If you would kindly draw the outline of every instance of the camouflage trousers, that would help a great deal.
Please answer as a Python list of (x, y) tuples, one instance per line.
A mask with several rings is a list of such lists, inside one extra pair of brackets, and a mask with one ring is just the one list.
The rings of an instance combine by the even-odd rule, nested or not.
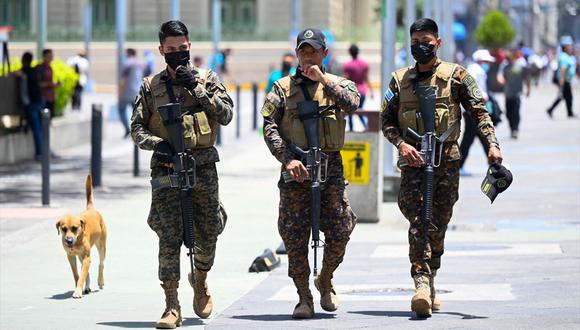
[[(310, 274), (308, 258), (310, 247), (309, 242), (311, 231), (311, 201), (310, 182), (305, 182), (301, 184), (294, 182), (290, 184), (279, 183), (280, 195), (278, 229), (286, 247), (289, 262), (288, 274), (292, 279), (308, 278)], [(342, 262), (350, 235), (356, 224), (356, 216), (350, 206), (345, 187), (344, 178), (329, 178), (327, 182), (321, 189), (321, 206), (320, 229), (324, 234), (325, 245), (322, 266), (333, 272)]]
[(422, 195), (422, 182), (423, 168), (402, 167), (401, 182), (398, 204), (402, 213), (410, 223), (408, 234), (409, 248), (409, 256), (411, 264), (411, 277), (422, 273), (427, 275), (440, 268), (441, 258), (444, 252), (444, 239), (448, 224), (452, 216), (453, 207), (458, 199), (459, 173), (459, 161), (443, 161), (440, 167), (435, 169), (434, 178), (434, 191), (432, 215), (433, 220), (428, 232), (429, 244), (427, 252), (427, 262), (423, 262), (423, 254), (425, 243), (423, 227), (421, 223)]
[[(214, 162), (203, 166), (198, 166), (196, 170), (197, 182), (193, 189), (192, 197), (194, 206), (195, 244), (194, 264), (197, 269), (204, 270), (210, 270), (214, 261), (217, 238), (225, 227), (227, 216), (218, 196), (218, 176)], [(164, 188), (153, 192), (152, 200), (148, 223), (151, 228), (159, 236), (159, 277), (160, 281), (180, 280), (180, 256), (183, 239), (181, 210), (179, 198), (179, 188)]]

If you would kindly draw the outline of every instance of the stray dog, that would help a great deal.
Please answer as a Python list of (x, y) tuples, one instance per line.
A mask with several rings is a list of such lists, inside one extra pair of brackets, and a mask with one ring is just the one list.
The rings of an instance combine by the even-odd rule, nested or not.
[[(75, 290), (73, 294), (73, 298), (82, 298), (83, 293), (87, 295), (90, 291), (89, 269), (91, 262), (91, 258), (90, 254), (93, 244), (97, 247), (99, 255), (98, 287), (103, 290), (104, 282), (103, 272), (106, 249), (106, 228), (101, 214), (94, 208), (92, 177), (88, 174), (85, 185), (87, 205), (86, 210), (78, 215), (69, 214), (64, 216), (56, 223), (56, 227), (59, 234), (62, 234), (62, 244), (68, 258), (72, 271), (75, 283)], [(78, 273), (76, 258), (77, 256), (82, 265), (80, 277)]]

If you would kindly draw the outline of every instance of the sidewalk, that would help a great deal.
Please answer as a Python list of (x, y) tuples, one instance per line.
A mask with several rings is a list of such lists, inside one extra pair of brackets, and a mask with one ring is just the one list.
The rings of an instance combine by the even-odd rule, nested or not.
[[(299, 322), (289, 319), (297, 298), (286, 275), (287, 262), (270, 274), (249, 274), (247, 270), (252, 260), (266, 248), (274, 248), (281, 242), (277, 232), (278, 191), (277, 187), (278, 165), (256, 131), (251, 133), (251, 117), (244, 116), (242, 138), (235, 142), (235, 121), (224, 132), (224, 146), (220, 148), (220, 195), (228, 213), (228, 224), (218, 243), (216, 262), (209, 276), (209, 286), (214, 299), (215, 310), (211, 320), (199, 321), (191, 309), (192, 290), (183, 280), (179, 292), (186, 326), (217, 328), (388, 328), (540, 328), (567, 329), (580, 327), (580, 285), (577, 280), (580, 273), (580, 121), (564, 119), (564, 109), (560, 109), (552, 122), (545, 114), (544, 108), (552, 99), (551, 85), (540, 89), (522, 105), (522, 128), (519, 141), (508, 140), (507, 121), (501, 124), (498, 131), (503, 153), (514, 174), (514, 184), (492, 204), (478, 189), (486, 169), (484, 157), (476, 141), (466, 167), (474, 176), (461, 179), (460, 196), (447, 237), (447, 248), (439, 281), (444, 310), (426, 322), (414, 322), (409, 311), (409, 301), (412, 294), (407, 255), (407, 225), (394, 203), (384, 203), (384, 217), (379, 224), (359, 224), (354, 231), (345, 260), (334, 279), (343, 304), (337, 313), (323, 313), (316, 303), (317, 319)], [(89, 170), (90, 147), (86, 145), (69, 150), (53, 163), (51, 208), (40, 208), (40, 171), (37, 163), (23, 164), (17, 168), (0, 168), (0, 328), (59, 329), (151, 328), (165, 306), (157, 278), (157, 239), (146, 223), (150, 200), (148, 177), (149, 152), (140, 152), (140, 177), (132, 177), (132, 142), (123, 138), (119, 123), (107, 123), (103, 152), (103, 187), (95, 189), (95, 201), (108, 226), (108, 254), (105, 263), (105, 289), (101, 291), (93, 284), (93, 292), (79, 300), (71, 298), (74, 287), (69, 266), (54, 225), (60, 215), (68, 211), (77, 213), (84, 208), (84, 179)], [(181, 273), (184, 279), (189, 269), (184, 251)], [(90, 275), (97, 276), (94, 260)], [(566, 136), (555, 144), (556, 136)]]

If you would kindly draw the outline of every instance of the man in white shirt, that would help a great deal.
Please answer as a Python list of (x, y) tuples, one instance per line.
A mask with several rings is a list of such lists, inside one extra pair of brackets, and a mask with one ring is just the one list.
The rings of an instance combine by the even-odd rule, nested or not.
[(75, 87), (74, 92), (72, 98), (72, 110), (80, 110), (81, 106), (81, 102), (82, 94), (84, 87), (88, 81), (89, 63), (88, 59), (86, 57), (86, 53), (84, 49), (81, 49), (78, 54), (74, 56), (67, 59), (67, 65), (73, 68), (79, 74), (79, 78)]
[[(491, 63), (495, 62), (495, 58), (485, 49), (476, 50), (472, 55), (473, 62), (466, 69), (475, 80), (482, 93), (482, 97), (485, 103), (489, 100), (487, 85), (487, 72)], [(460, 145), (460, 152), (462, 156), (460, 163), (460, 175), (465, 176), (471, 176), (469, 172), (465, 171), (463, 167), (469, 153), (469, 150), (473, 142), (476, 135), (477, 135), (480, 141), (486, 156), (488, 153), (487, 142), (480, 136), (476, 134), (477, 130), (476, 124), (472, 118), (464, 112), (463, 114), (465, 126), (463, 136)]]

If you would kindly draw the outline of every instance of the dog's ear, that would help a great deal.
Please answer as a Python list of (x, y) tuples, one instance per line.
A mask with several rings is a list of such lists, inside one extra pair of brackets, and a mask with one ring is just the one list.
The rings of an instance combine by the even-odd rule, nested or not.
[(60, 219), (56, 224), (57, 234), (60, 235), (60, 231), (61, 221)]
[(80, 221), (82, 230), (84, 231), (85, 227), (85, 220), (81, 218)]

